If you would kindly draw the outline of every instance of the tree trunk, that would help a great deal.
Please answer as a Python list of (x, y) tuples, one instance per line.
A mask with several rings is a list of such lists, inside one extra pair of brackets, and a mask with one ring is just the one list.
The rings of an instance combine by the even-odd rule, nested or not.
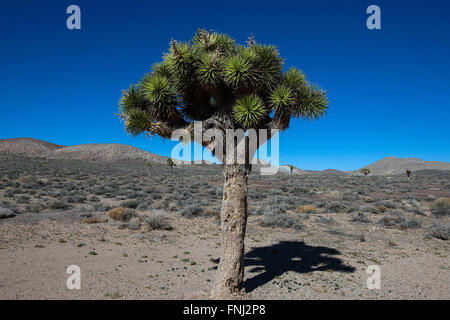
[(231, 299), (239, 293), (243, 287), (244, 269), (244, 242), (247, 219), (247, 189), (248, 175), (251, 169), (250, 165), (238, 164), (224, 165), (223, 170), (225, 178), (223, 192), (223, 196), (221, 214), (222, 242), (223, 252), (218, 268), (215, 283), (211, 293), (211, 298), (216, 299)]

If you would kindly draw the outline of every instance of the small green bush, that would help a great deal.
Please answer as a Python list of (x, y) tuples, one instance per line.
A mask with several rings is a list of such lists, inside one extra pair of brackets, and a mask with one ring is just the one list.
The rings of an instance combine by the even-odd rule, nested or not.
[(448, 215), (450, 214), (450, 198), (439, 198), (432, 203), (431, 208), (431, 212), (435, 215), (439, 216)]

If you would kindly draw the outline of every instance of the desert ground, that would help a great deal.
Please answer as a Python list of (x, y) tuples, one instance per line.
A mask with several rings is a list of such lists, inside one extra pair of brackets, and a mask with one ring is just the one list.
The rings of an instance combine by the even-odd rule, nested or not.
[[(165, 165), (141, 161), (111, 162), (33, 158), (1, 155), (0, 161), (0, 299), (206, 299), (212, 286), (221, 249), (219, 221), (223, 178), (219, 165), (169, 167)], [(249, 179), (249, 216), (246, 240), (245, 299), (450, 299), (449, 235), (450, 231), (449, 208), (444, 206), (436, 207), (437, 198), (450, 197), (450, 175), (436, 172), (413, 173), (409, 181), (405, 175), (391, 176), (375, 176), (324, 174), (285, 175), (263, 176), (253, 173)], [(77, 264), (81, 270), (81, 289), (68, 289), (66, 267)], [(366, 272), (369, 265), (378, 265), (381, 271), (381, 288), (369, 290), (365, 284), (370, 275)]]

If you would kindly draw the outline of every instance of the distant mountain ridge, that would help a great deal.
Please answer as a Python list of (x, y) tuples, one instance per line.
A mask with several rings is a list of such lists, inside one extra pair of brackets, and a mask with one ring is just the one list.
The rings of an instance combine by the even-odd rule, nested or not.
[[(446, 162), (434, 161), (427, 161), (417, 158), (399, 158), (391, 156), (392, 157), (387, 157), (377, 161), (364, 167), (370, 169), (370, 173), (374, 175), (392, 175), (405, 174), (407, 169), (412, 172), (422, 170), (450, 170), (450, 163)], [(362, 168), (351, 172), (355, 174), (359, 173)]]
[(102, 161), (125, 161), (142, 160), (154, 163), (165, 164), (167, 160), (167, 157), (162, 156), (151, 153), (129, 145), (105, 143), (106, 144), (86, 144), (70, 146), (63, 146), (54, 144), (44, 141), (31, 138), (17, 138), (13, 139), (0, 139), (0, 154), (50, 159), (66, 159), (79, 160)]
[(58, 149), (66, 147), (65, 146), (59, 145), (36, 139), (30, 138), (15, 138), (11, 139), (0, 139), (0, 153), (2, 154), (23, 156), (36, 157), (44, 157), (48, 154)]
[[(115, 161), (129, 161), (142, 160), (157, 164), (166, 164), (167, 157), (157, 155), (129, 145), (109, 143), (99, 144), (86, 144), (70, 146), (59, 145), (36, 139), (30, 138), (16, 138), (12, 139), (0, 139), (0, 154), (31, 157), (49, 159), (66, 159), (79, 160), (102, 161), (110, 162)], [(416, 158), (408, 158), (386, 157), (362, 168), (370, 168), (370, 175), (394, 175), (405, 174), (406, 170), (417, 171), (423, 174), (437, 174), (441, 171), (450, 171), (450, 163), (446, 162), (432, 161), (427, 161)], [(329, 169), (321, 171), (313, 170), (303, 170), (290, 165), (282, 165), (278, 167), (278, 174), (297, 175), (303, 175), (307, 174), (314, 175), (361, 175), (360, 169), (351, 171), (342, 171), (334, 169)], [(266, 162), (260, 159), (258, 164), (253, 166), (253, 172), (259, 172), (261, 168), (271, 166)], [(174, 160), (178, 165), (182, 164), (182, 161)]]

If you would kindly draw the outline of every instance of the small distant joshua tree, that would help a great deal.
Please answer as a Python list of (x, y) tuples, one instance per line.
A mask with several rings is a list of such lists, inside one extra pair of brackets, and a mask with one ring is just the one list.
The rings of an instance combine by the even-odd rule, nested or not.
[(366, 176), (371, 172), (369, 168), (364, 168), (359, 171)]
[(290, 172), (292, 173), (295, 167), (292, 165), (286, 165), (290, 168)]
[(175, 166), (176, 168), (176, 163), (174, 162), (172, 158), (168, 158), (167, 160), (167, 164), (171, 169), (172, 171)]
[(406, 173), (408, 180), (409, 181), (410, 181), (411, 171), (412, 170), (406, 169)]
[[(188, 141), (194, 141), (205, 147), (222, 162), (224, 179), (221, 219), (223, 253), (218, 267), (216, 279), (211, 294), (212, 298), (225, 299), (232, 298), (243, 288), (244, 268), (244, 242), (247, 218), (247, 182), (255, 152), (278, 132), (288, 129), (292, 118), (315, 120), (325, 115), (328, 103), (326, 92), (315, 85), (311, 85), (300, 70), (293, 67), (283, 72), (283, 61), (276, 47), (256, 43), (252, 35), (244, 46), (227, 35), (199, 29), (190, 42), (170, 41), (169, 51), (164, 54), (162, 62), (158, 63), (135, 85), (124, 91), (120, 103), (120, 116), (125, 123), (126, 132), (134, 136), (142, 134), (155, 135), (170, 139), (175, 132), (184, 131)], [(245, 134), (234, 137), (231, 149), (224, 139), (230, 130), (243, 132), (250, 131), (266, 132), (266, 136), (257, 135), (256, 144)], [(199, 139), (195, 132), (194, 122), (201, 122), (201, 138), (210, 129), (220, 133), (213, 139)], [(241, 150), (238, 145), (245, 145), (245, 155)], [(235, 160), (239, 157), (244, 158), (243, 162)]]

